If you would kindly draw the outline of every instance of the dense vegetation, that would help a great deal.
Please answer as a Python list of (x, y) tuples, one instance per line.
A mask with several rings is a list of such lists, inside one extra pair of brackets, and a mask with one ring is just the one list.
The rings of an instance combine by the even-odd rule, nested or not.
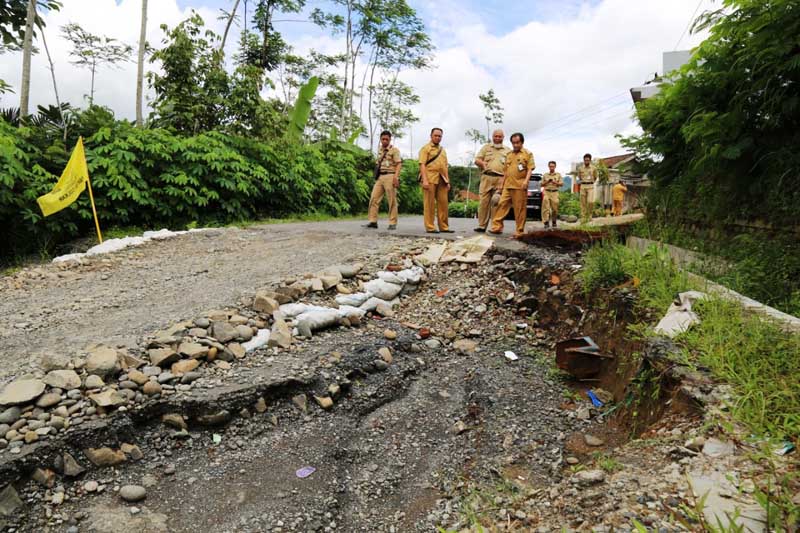
[(695, 52), (691, 60), (672, 81), (663, 85), (660, 94), (638, 105), (638, 117), (643, 129), (643, 135), (626, 139), (625, 143), (635, 150), (655, 185), (647, 208), (673, 221), (697, 221), (718, 226), (732, 220), (764, 220), (776, 227), (797, 225), (796, 207), (800, 201), (800, 191), (794, 182), (800, 163), (800, 43), (800, 11), (795, 0), (725, 0), (719, 9), (705, 14), (698, 21), (697, 28), (710, 30), (710, 35)]

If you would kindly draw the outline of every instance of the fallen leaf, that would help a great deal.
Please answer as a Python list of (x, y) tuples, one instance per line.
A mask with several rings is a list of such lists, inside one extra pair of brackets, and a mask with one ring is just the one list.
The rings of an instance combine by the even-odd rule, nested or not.
[(559, 285), (561, 281), (559, 276), (556, 274), (551, 274), (550, 281), (551, 284), (554, 285)]
[(449, 291), (449, 289), (439, 289), (441, 290), (437, 290), (435, 294), (436, 294), (437, 297), (444, 297)]

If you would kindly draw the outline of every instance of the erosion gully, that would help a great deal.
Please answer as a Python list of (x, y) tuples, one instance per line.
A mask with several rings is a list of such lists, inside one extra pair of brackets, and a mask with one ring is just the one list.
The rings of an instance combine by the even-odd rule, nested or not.
[[(17, 489), (22, 505), (5, 519), (7, 531), (185, 532), (211, 529), (218, 532), (421, 531), (547, 531), (598, 523), (599, 504), (566, 509), (548, 506), (548, 498), (599, 453), (609, 453), (665, 417), (694, 417), (696, 403), (685, 385), (687, 378), (663, 357), (671, 347), (651, 345), (631, 334), (628, 325), (652, 318), (638, 315), (634, 287), (621, 287), (602, 293), (584, 295), (574, 278), (580, 262), (580, 244), (556, 241), (518, 251), (492, 251), (479, 265), (438, 264), (429, 268), (426, 281), (401, 301), (393, 318), (370, 317), (360, 327), (332, 329), (295, 345), (290, 355), (263, 349), (232, 380), (184, 398), (150, 402), (138, 410), (110, 415), (67, 432), (63, 438), (31, 447), (17, 458), (0, 460), (0, 478)], [(577, 381), (554, 369), (555, 342), (576, 336), (590, 336), (609, 358), (598, 375), (587, 381)], [(80, 453), (88, 447), (119, 447), (124, 443), (138, 445), (143, 458), (106, 468), (93, 467)], [(116, 491), (127, 483), (146, 487), (146, 498), (134, 504), (123, 502)], [(321, 409), (312, 399), (334, 381), (341, 385), (332, 409)], [(63, 475), (63, 452), (77, 457), (86, 471), (73, 478)], [(186, 431), (163, 424), (162, 416), (181, 414), (189, 424)], [(381, 347), (389, 347), (393, 359), (384, 371), (373, 364)], [(595, 409), (586, 397), (588, 388), (605, 395), (607, 406)], [(37, 469), (54, 470), (58, 475), (43, 483), (30, 478)], [(587, 445), (587, 433), (599, 439), (600, 445)], [(53, 503), (53, 493), (64, 492), (64, 502)], [(303, 466), (315, 471), (306, 477), (297, 476)], [(511, 362), (503, 354), (512, 350), (520, 359)], [(384, 330), (397, 332), (397, 339), (389, 340)]]

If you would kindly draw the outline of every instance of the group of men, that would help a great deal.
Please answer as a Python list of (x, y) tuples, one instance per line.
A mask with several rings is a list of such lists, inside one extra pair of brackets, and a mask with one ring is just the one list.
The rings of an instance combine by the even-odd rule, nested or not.
[[(483, 146), (476, 156), (475, 164), (481, 171), (479, 194), (478, 225), (474, 231), (500, 235), (503, 231), (503, 220), (513, 208), (515, 221), (515, 236), (523, 235), (527, 216), (528, 185), (535, 166), (534, 155), (524, 147), (524, 135), (520, 133), (511, 134), (511, 148), (503, 144), (505, 136), (502, 130), (495, 130), (492, 135), (492, 142)], [(447, 154), (441, 145), (443, 130), (439, 127), (431, 129), (430, 140), (419, 152), (419, 179), (423, 192), (424, 225), (427, 233), (453, 233), (448, 224), (448, 198), (450, 187)], [(391, 144), (392, 134), (384, 130), (380, 136), (380, 144), (375, 172), (375, 182), (370, 199), (367, 228), (377, 228), (378, 214), (381, 201), (386, 195), (389, 209), (389, 230), (396, 230), (398, 214), (397, 193), (402, 162), (399, 150)], [(559, 192), (564, 183), (561, 174), (555, 171), (556, 161), (548, 161), (548, 172), (542, 175), (542, 218), (545, 228), (557, 227)], [(582, 220), (589, 221), (593, 206), (592, 195), (598, 172), (589, 153), (576, 171), (581, 184), (580, 197)], [(621, 200), (617, 206), (617, 191), (615, 187), (614, 194), (614, 213), (621, 212)]]

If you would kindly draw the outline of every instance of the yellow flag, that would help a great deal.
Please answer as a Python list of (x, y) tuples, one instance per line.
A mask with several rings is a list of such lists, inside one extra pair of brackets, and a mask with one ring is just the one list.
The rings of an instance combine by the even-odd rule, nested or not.
[(64, 171), (52, 191), (38, 198), (37, 201), (45, 217), (57, 212), (72, 204), (84, 190), (88, 181), (88, 171), (82, 138), (79, 138), (68, 163)]

